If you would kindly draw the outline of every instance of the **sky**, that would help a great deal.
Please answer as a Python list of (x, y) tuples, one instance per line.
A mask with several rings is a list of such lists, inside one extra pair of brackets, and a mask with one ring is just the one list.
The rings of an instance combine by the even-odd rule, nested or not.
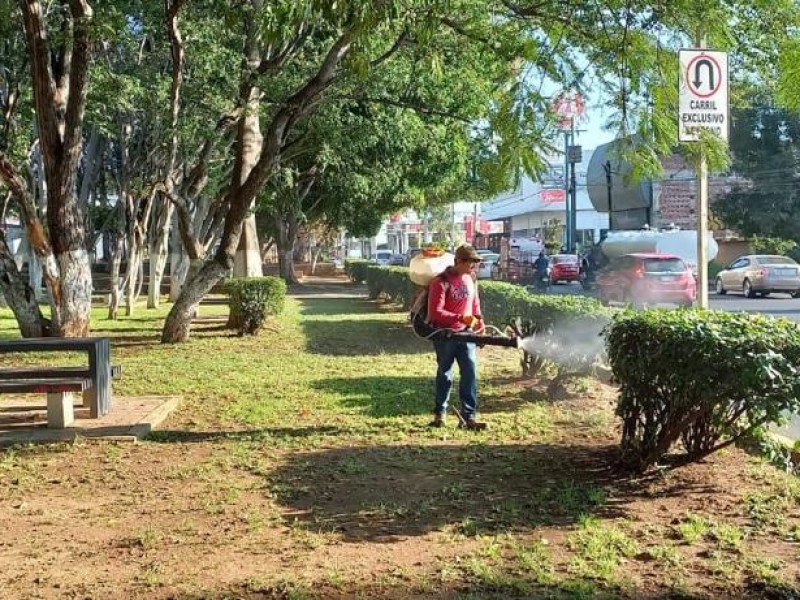
[(601, 145), (609, 142), (613, 140), (615, 136), (613, 133), (603, 130), (602, 125), (605, 119), (599, 109), (593, 109), (589, 108), (586, 113), (587, 117), (585, 121), (578, 126), (578, 129), (584, 130), (577, 135), (577, 144), (587, 149), (594, 149)]

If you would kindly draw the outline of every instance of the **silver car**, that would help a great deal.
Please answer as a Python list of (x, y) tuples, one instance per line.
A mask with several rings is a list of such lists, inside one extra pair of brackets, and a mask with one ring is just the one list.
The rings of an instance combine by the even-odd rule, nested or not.
[(759, 294), (765, 296), (773, 292), (791, 293), (794, 298), (800, 296), (800, 265), (789, 257), (773, 255), (746, 255), (736, 259), (725, 269), (718, 274), (716, 280), (716, 292), (721, 295), (731, 291), (741, 291), (745, 297), (752, 298)]

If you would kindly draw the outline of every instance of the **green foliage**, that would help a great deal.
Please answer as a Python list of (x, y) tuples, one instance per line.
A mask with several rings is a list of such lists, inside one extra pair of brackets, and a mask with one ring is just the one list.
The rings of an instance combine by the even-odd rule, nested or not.
[(785, 415), (800, 410), (800, 328), (792, 322), (756, 315), (707, 311), (658, 309), (618, 314), (606, 331), (608, 354), (615, 378), (620, 384), (617, 413), (622, 420), (622, 448), (632, 467), (643, 470), (657, 463), (680, 439), (689, 459), (696, 460), (749, 435), (763, 425), (782, 422)]
[(383, 296), (392, 301), (403, 305), (404, 308), (409, 308), (413, 289), (413, 285), (409, 278), (409, 269), (406, 267), (384, 267), (370, 266), (367, 271), (366, 281), (369, 291), (369, 297), (373, 299)]
[(760, 254), (780, 255), (785, 256), (792, 252), (798, 245), (794, 240), (790, 240), (778, 238), (753, 236), (748, 241), (753, 253)]
[(800, 217), (800, 181), (797, 176), (800, 135), (797, 114), (773, 107), (769, 101), (756, 99), (753, 107), (734, 110), (732, 122), (730, 147), (733, 158), (733, 171), (742, 177), (744, 182), (714, 202), (713, 215), (727, 227), (746, 237), (775, 238), (800, 242), (800, 233), (795, 225)]
[(371, 266), (374, 267), (369, 261), (363, 260), (345, 260), (344, 266), (345, 274), (349, 277), (351, 281), (358, 283), (364, 283), (367, 279), (367, 271)]
[(716, 262), (710, 262), (708, 265), (708, 281), (713, 282), (715, 281), (717, 276), (721, 271), (725, 269), (725, 265), (720, 264)]
[(280, 314), (284, 307), (287, 289), (284, 280), (274, 277), (247, 277), (243, 278), (233, 278), (225, 281), (222, 287), (224, 292), (230, 297), (230, 310), (229, 327), (237, 329), (241, 335), (255, 335), (263, 326), (268, 316), (274, 316)]

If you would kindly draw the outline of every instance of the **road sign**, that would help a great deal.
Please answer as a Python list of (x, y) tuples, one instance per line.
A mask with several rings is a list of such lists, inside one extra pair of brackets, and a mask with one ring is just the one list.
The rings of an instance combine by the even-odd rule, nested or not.
[(582, 147), (578, 145), (571, 145), (567, 147), (567, 158), (568, 162), (573, 163), (582, 163)]
[(679, 141), (698, 141), (700, 130), (707, 130), (727, 142), (729, 134), (728, 94), (728, 60), (727, 53), (702, 49), (680, 49), (679, 54), (680, 71), (679, 92)]

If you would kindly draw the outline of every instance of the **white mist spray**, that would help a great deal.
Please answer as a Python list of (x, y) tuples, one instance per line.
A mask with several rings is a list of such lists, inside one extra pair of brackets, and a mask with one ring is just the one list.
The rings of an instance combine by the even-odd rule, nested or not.
[(604, 340), (601, 334), (603, 329), (609, 323), (608, 318), (556, 324), (552, 330), (539, 333), (525, 338), (521, 340), (520, 347), (528, 353), (539, 356), (556, 364), (564, 370), (589, 371), (606, 363), (606, 356)]

